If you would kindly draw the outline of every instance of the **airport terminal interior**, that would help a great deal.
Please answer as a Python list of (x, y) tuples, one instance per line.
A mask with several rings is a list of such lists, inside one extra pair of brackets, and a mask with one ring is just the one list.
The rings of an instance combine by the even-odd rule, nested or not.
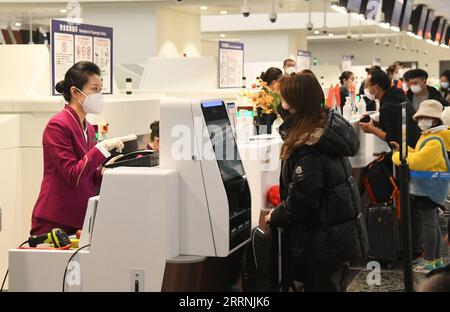
[(449, 220), (450, 216), (450, 0), (11, 0), (0, 1), (0, 292), (232, 292), (450, 292)]

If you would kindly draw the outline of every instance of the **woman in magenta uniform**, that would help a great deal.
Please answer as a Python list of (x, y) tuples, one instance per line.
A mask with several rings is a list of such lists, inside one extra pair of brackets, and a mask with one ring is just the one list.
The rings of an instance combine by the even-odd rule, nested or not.
[(101, 182), (101, 167), (106, 158), (110, 156), (110, 151), (116, 148), (120, 150), (124, 147), (121, 137), (97, 142), (94, 129), (86, 120), (87, 113), (99, 114), (104, 106), (104, 100), (101, 93), (102, 83), (98, 66), (90, 62), (79, 62), (69, 69), (65, 75), (65, 79), (56, 85), (56, 90), (63, 95), (67, 103), (61, 112), (50, 119), (43, 134), (44, 172), (40, 193), (34, 208), (32, 218), (31, 235), (47, 233), (54, 228), (60, 228), (69, 234), (73, 234), (82, 227), (89, 197), (96, 196), (96, 191)]

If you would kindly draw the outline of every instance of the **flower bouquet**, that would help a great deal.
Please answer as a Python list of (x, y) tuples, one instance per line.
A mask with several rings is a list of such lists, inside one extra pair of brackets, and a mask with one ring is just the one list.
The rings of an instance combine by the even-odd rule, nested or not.
[[(266, 82), (261, 81), (252, 85), (253, 93), (251, 99), (256, 112), (255, 117), (255, 123), (257, 131), (257, 134), (263, 133), (272, 134), (272, 126), (274, 122), (277, 118), (277, 109), (278, 105), (281, 105), (281, 97), (278, 91), (280, 86), (276, 84), (273, 90), (267, 86)], [(262, 130), (262, 126), (266, 126), (267, 131), (259, 131)]]

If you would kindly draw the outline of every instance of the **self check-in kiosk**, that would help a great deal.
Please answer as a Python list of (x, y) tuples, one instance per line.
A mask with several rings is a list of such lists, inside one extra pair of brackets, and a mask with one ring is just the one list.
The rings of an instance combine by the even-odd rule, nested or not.
[[(204, 280), (208, 278), (218, 280), (220, 275), (230, 275), (221, 265), (227, 261), (211, 263), (210, 259), (229, 259), (250, 240), (251, 222), (251, 208), (250, 191), (223, 101), (207, 101), (168, 99), (161, 102), (161, 143), (159, 167), (118, 167), (107, 170), (104, 175), (100, 195), (90, 199), (79, 245), (86, 247), (73, 258), (77, 265), (67, 265), (75, 250), (49, 250), (15, 249), (9, 251), (9, 291), (60, 291), (64, 280), (65, 291), (111, 291), (212, 290)], [(70, 282), (62, 278), (67, 270)]]
[(177, 99), (170, 99), (161, 101), (161, 132), (161, 168), (175, 168), (180, 176), (180, 202), (184, 203), (184, 207), (180, 211), (180, 253), (192, 255), (217, 256), (225, 256), (249, 240), (251, 228), (251, 202), (248, 184), (224, 103), (220, 101), (196, 101)]

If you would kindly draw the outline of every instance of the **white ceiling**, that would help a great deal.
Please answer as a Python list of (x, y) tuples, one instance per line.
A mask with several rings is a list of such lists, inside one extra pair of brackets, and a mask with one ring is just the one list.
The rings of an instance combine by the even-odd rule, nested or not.
[[(220, 11), (225, 10), (230, 14), (239, 14), (243, 0), (185, 0), (178, 5), (174, 0), (79, 0), (81, 6), (100, 5), (110, 6), (121, 5), (138, 5), (144, 2), (150, 5), (161, 6), (165, 6), (195, 14), (212, 15), (220, 14)], [(58, 0), (0, 0), (0, 25), (19, 21), (27, 25), (28, 17), (31, 13), (35, 22), (47, 23), (48, 20), (53, 17), (63, 17), (67, 14), (60, 13), (60, 9), (65, 8), (69, 0), (64, 1)], [(276, 0), (276, 10), (279, 12), (306, 12), (310, 3), (305, 0)], [(450, 0), (416, 0), (415, 4), (427, 4), (430, 8), (434, 9), (437, 14), (450, 18)], [(252, 13), (267, 13), (272, 9), (271, 0), (247, 0)], [(330, 4), (332, 0), (311, 0), (312, 11), (323, 11), (325, 6), (325, 1)], [(199, 7), (204, 5), (209, 8), (205, 11), (201, 11)]]
[[(242, 0), (186, 0), (181, 4), (175, 5), (182, 9), (189, 10), (192, 12), (200, 12), (200, 14), (218, 14), (222, 10), (226, 10), (230, 14), (239, 14), (242, 5), (244, 1)], [(275, 0), (277, 12), (303, 12), (308, 11), (309, 6), (309, 2), (302, 0)], [(272, 0), (248, 0), (248, 5), (253, 13), (266, 13), (272, 10)], [(311, 0), (311, 7), (313, 11), (323, 11), (325, 6), (325, 1), (328, 1), (328, 10), (330, 10), (329, 4), (331, 3), (331, 0)], [(208, 11), (200, 11), (199, 7), (203, 5), (208, 7)]]
[[(229, 14), (239, 14), (244, 0), (184, 0), (181, 4), (173, 5), (180, 9), (201, 14), (218, 14), (222, 10), (227, 10)], [(309, 2), (305, 0), (276, 0), (276, 8), (278, 12), (307, 12), (309, 7)], [(414, 4), (425, 4), (436, 11), (439, 15), (443, 15), (450, 18), (450, 0), (415, 0)], [(253, 13), (266, 13), (270, 11), (272, 7), (272, 0), (248, 0), (248, 5)], [(325, 1), (330, 5), (333, 0), (311, 0), (312, 11), (324, 11)], [(200, 11), (199, 6), (204, 5), (208, 6), (208, 11)], [(167, 2), (175, 2), (172, 0), (167, 0)], [(327, 10), (331, 10), (329, 5)], [(279, 4), (283, 4), (280, 8)]]
[(432, 9), (439, 15), (446, 16), (444, 17), (450, 18), (450, 1), (448, 0), (416, 0), (415, 3), (428, 5), (428, 7)]

